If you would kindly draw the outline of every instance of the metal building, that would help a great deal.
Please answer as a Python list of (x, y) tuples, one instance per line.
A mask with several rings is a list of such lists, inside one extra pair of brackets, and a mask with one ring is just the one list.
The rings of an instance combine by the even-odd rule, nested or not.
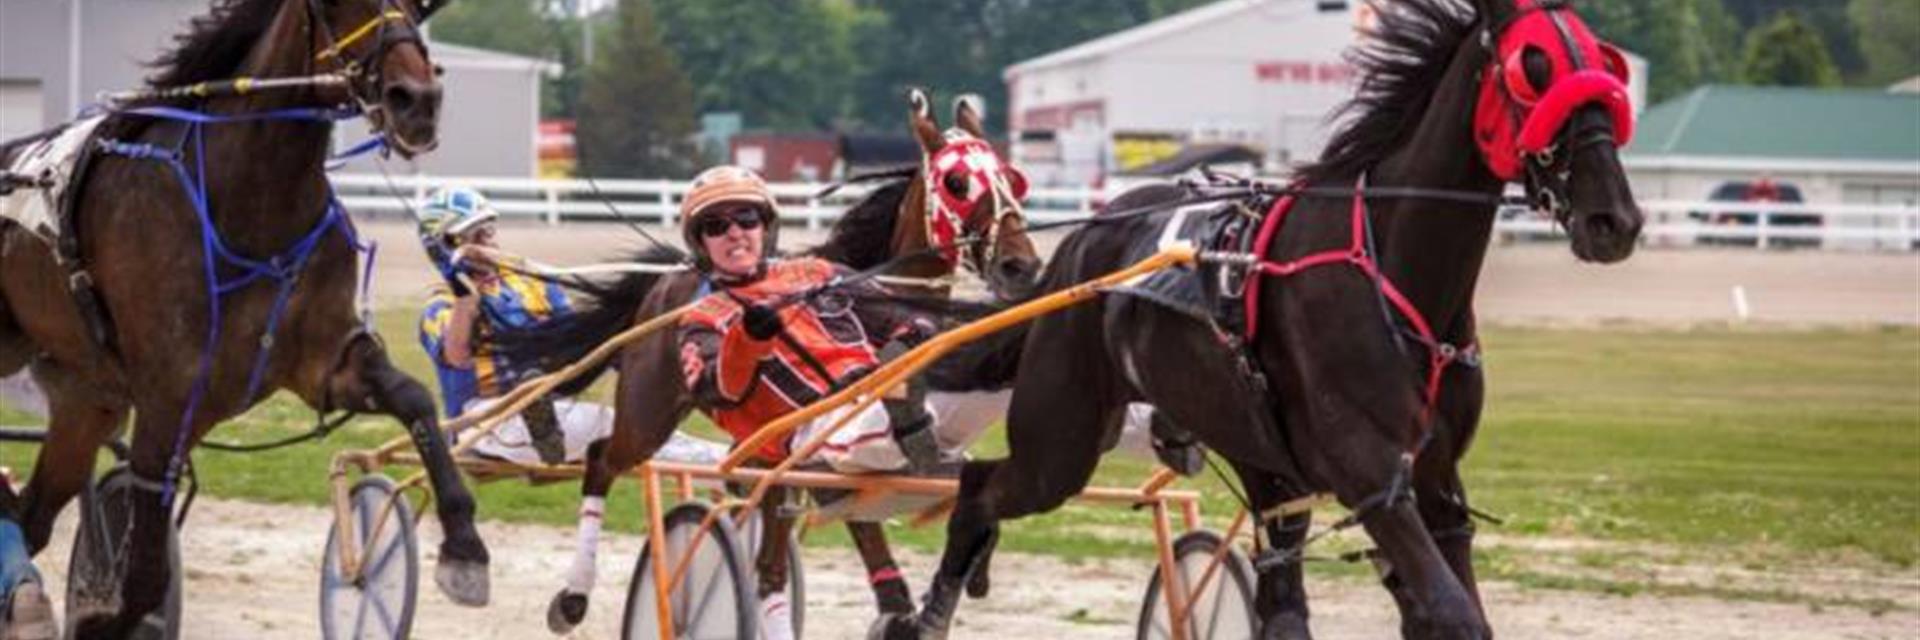
[[(1356, 40), (1356, 27), (1373, 8), (1358, 0), (1223, 0), (1012, 65), (1005, 70), (1015, 158), (1039, 185), (1083, 185), (1101, 182), (1105, 177), (1173, 156), (1190, 143), (1230, 143), (1248, 146), (1262, 153), (1266, 171), (1275, 172), (1315, 157), (1330, 133), (1331, 110), (1352, 95), (1356, 73), (1342, 55)], [(1643, 104), (1645, 62), (1631, 55), (1634, 104)]]
[[(209, 11), (209, 0), (6, 0), (0, 3), (0, 140), (31, 133), (69, 119), (100, 93), (139, 87), (150, 71), (145, 65), (171, 46), (173, 35), (186, 31), (188, 20)], [(418, 169), (441, 174), (530, 177), (537, 171), (536, 145), (541, 79), (558, 73), (558, 65), (546, 61), (438, 42), (430, 45), (435, 62), (445, 67), (446, 99), (438, 151), (422, 160)], [(350, 123), (337, 129), (341, 143), (350, 144), (363, 136), (364, 126)], [(357, 162), (349, 171), (373, 170)]]

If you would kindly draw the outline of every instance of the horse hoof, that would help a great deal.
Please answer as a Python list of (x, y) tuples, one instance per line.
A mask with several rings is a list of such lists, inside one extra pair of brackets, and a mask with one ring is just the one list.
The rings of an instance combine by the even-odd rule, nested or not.
[(89, 640), (117, 638), (123, 635), (117, 627), (117, 616), (109, 615), (90, 615), (70, 620), (69, 636), (75, 640)]
[(13, 593), (11, 609), (6, 615), (11, 626), (0, 637), (6, 640), (53, 640), (59, 637), (59, 630), (50, 600), (39, 582), (29, 582), (21, 584)]
[(563, 590), (552, 598), (547, 615), (547, 624), (550, 631), (557, 635), (564, 635), (577, 626), (583, 619), (588, 608), (589, 600), (586, 594), (573, 593)]
[(1312, 636), (1305, 617), (1296, 613), (1280, 613), (1268, 619), (1263, 625), (1260, 636), (1261, 640), (1312, 640)]
[(436, 584), (447, 597), (458, 605), (470, 607), (483, 607), (488, 604), (490, 597), (490, 584), (487, 564), (465, 561), (447, 559), (443, 557), (438, 563), (435, 575)]
[(989, 594), (991, 583), (987, 566), (981, 566), (974, 571), (967, 582), (965, 592), (970, 599), (983, 599)]
[(919, 640), (923, 637), (912, 613), (885, 613), (872, 624), (867, 635), (867, 640)]

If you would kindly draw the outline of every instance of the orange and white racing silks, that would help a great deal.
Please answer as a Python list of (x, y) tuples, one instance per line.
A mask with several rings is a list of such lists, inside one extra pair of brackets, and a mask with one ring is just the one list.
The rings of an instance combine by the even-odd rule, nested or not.
[[(696, 404), (739, 442), (769, 422), (827, 396), (879, 366), (878, 348), (895, 339), (913, 344), (931, 335), (934, 323), (883, 304), (861, 304), (842, 292), (829, 291), (779, 306), (783, 334), (762, 342), (748, 335), (742, 323), (746, 304), (774, 304), (793, 300), (794, 294), (816, 289), (845, 271), (824, 260), (805, 258), (770, 262), (764, 277), (746, 285), (723, 287), (703, 299), (680, 321), (679, 343), (683, 373)], [(819, 458), (840, 471), (891, 471), (905, 466), (905, 459), (891, 440), (887, 414), (876, 402), (828, 440)], [(800, 442), (845, 416), (850, 406), (829, 412), (796, 432), (791, 441)], [(789, 442), (774, 441), (755, 454), (774, 462), (788, 455)]]

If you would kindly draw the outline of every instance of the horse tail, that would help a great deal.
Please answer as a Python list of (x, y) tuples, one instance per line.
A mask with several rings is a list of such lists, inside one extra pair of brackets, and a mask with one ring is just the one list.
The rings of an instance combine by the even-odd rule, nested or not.
[[(574, 278), (549, 280), (566, 288), (574, 305), (574, 311), (527, 328), (499, 330), (494, 336), (494, 351), (520, 370), (557, 371), (582, 359), (595, 349), (636, 323), (642, 303), (663, 276), (659, 273), (629, 272), (609, 280)], [(591, 386), (612, 365), (610, 360), (558, 386), (555, 392), (561, 395), (576, 395)], [(626, 261), (651, 264), (671, 264), (682, 261), (683, 255), (665, 246), (643, 249)]]
[(946, 392), (996, 391), (1011, 387), (1018, 370), (1025, 344), (1032, 322), (1027, 321), (961, 345), (924, 371), (923, 376), (931, 389)]

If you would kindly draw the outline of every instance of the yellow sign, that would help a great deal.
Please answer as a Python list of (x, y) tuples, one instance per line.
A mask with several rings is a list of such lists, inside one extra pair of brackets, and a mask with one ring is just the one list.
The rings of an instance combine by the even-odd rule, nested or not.
[(1121, 171), (1129, 171), (1172, 157), (1180, 151), (1183, 145), (1179, 140), (1165, 136), (1143, 137), (1128, 137), (1116, 136), (1113, 143), (1113, 155), (1116, 164)]

